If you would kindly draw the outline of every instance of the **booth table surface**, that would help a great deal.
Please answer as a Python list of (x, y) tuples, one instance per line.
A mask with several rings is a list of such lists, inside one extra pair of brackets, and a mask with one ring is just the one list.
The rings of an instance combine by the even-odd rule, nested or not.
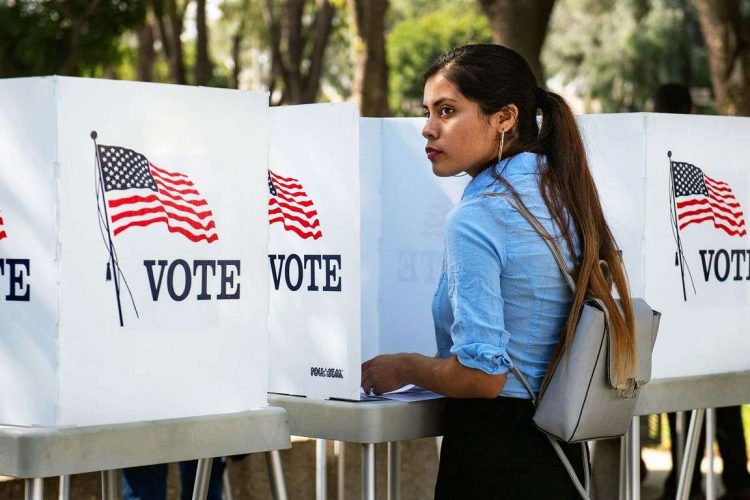
[(46, 477), (123, 468), (127, 467), (283, 449), (289, 449), (291, 445), (287, 412), (281, 408), (267, 407), (243, 412), (186, 418), (79, 427), (28, 427), (0, 426), (0, 475), (22, 478)]
[[(269, 394), (269, 404), (287, 409), (291, 434), (300, 436), (358, 443), (381, 443), (439, 436), (443, 435), (445, 420), (445, 398), (416, 402), (402, 402), (385, 400), (364, 402), (314, 399), (296, 396)], [(750, 372), (735, 372), (731, 373), (704, 376), (658, 379), (649, 383), (640, 392), (635, 414), (642, 415), (671, 411), (721, 407), (750, 403)]]
[(269, 404), (286, 409), (289, 416), (290, 430), (292, 435), (365, 444), (401, 441), (442, 435), (444, 426), (445, 399), (437, 399), (415, 402), (404, 402), (385, 400), (364, 402), (314, 399), (296, 396), (269, 394), (268, 398)]
[(721, 374), (659, 379), (651, 381), (641, 390), (636, 408), (636, 414), (643, 415), (663, 412), (680, 411), (702, 408), (716, 408), (750, 403), (750, 371), (741, 371)]

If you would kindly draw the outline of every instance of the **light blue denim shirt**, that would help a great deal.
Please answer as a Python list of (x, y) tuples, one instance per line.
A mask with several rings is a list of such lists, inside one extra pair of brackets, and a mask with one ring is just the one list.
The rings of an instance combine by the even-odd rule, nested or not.
[[(532, 153), (521, 153), (479, 173), (466, 188), (462, 199), (447, 215), (445, 223), (445, 249), (443, 270), (432, 306), (439, 357), (455, 355), (461, 364), (492, 374), (508, 373), (508, 379), (500, 395), (528, 399), (528, 394), (510, 370), (514, 364), (527, 379), (534, 391), (538, 392), (553, 351), (562, 333), (572, 300), (572, 293), (564, 279), (552, 254), (541, 237), (525, 218), (502, 197), (485, 193), (509, 193), (508, 189), (494, 177), (493, 171), (499, 173), (517, 191), (528, 208), (557, 240), (559, 246), (571, 269), (573, 263), (566, 245), (553, 221), (540, 193), (538, 165), (545, 159)], [(575, 252), (580, 253), (577, 241)]]

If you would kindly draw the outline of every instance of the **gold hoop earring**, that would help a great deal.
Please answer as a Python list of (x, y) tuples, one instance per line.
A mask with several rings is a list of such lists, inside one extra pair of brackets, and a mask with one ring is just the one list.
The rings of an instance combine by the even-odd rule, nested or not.
[(501, 136), (501, 140), (499, 150), (497, 157), (498, 165), (502, 159), (502, 155), (504, 146), (504, 140), (505, 130), (503, 130)]

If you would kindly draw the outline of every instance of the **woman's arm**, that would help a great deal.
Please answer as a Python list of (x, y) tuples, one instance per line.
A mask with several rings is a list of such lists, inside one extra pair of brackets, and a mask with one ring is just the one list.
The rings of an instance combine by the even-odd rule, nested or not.
[(377, 356), (362, 364), (362, 386), (365, 391), (379, 394), (397, 389), (410, 383), (452, 398), (495, 398), (500, 394), (507, 378), (506, 374), (490, 375), (480, 370), (463, 366), (455, 356), (444, 358), (429, 357), (413, 353), (395, 354)]

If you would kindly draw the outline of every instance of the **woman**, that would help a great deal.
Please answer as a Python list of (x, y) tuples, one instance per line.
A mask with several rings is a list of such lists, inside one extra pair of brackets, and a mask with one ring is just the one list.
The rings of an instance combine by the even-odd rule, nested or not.
[[(609, 291), (612, 280), (620, 297), (629, 297), (624, 270), (613, 237), (605, 221), (577, 125), (563, 98), (540, 88), (526, 61), (514, 51), (498, 45), (466, 45), (443, 54), (425, 73), (424, 99), (426, 151), (436, 176), (470, 175), (472, 179), (461, 200), (446, 217), (444, 268), (432, 305), (439, 356), (432, 358), (416, 354), (381, 355), (362, 364), (362, 388), (379, 394), (412, 383), (448, 396), (447, 426), (442, 447), (435, 498), (576, 498), (578, 493), (548, 441), (532, 424), (533, 408), (527, 391), (509, 370), (515, 365), (537, 393), (565, 346), (571, 342), (577, 320), (575, 316), (587, 294), (601, 298), (610, 309), (618, 373), (625, 374), (633, 372), (634, 342), (632, 307), (627, 299), (620, 314)], [(507, 195), (520, 199), (556, 239), (579, 286), (574, 297), (546, 244), (525, 218), (508, 203)], [(577, 446), (564, 446), (570, 460), (582, 475), (581, 449)], [(611, 277), (605, 276), (598, 260), (607, 262)], [(541, 130), (537, 123), (537, 110), (541, 110)]]

